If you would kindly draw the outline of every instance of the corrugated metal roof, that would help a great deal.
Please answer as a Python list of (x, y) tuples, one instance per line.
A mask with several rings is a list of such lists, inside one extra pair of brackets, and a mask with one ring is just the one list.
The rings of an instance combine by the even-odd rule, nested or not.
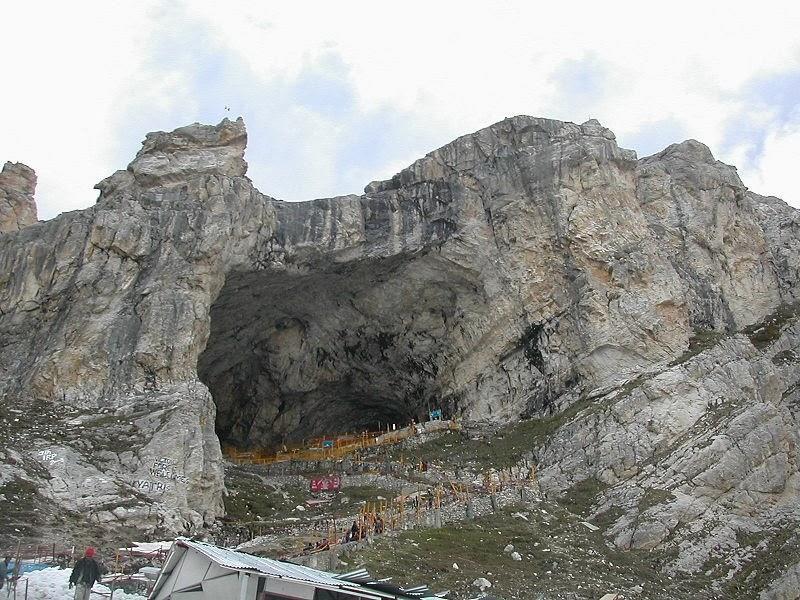
[(210, 544), (184, 539), (177, 539), (176, 543), (196, 550), (222, 566), (233, 569), (254, 571), (275, 577), (292, 579), (329, 586), (342, 587), (356, 589), (356, 585), (349, 585), (344, 581), (331, 574), (304, 566), (251, 555), (218, 547)]
[(365, 583), (364, 587), (368, 589), (389, 593), (396, 597), (413, 598), (418, 598), (431, 597), (431, 593), (427, 586), (423, 585), (412, 588), (404, 588), (388, 582), (384, 580)]
[(344, 574), (334, 575), (340, 579), (361, 584), (365, 587), (373, 590), (377, 590), (405, 596), (422, 597), (436, 597), (437, 595), (432, 593), (427, 585), (421, 585), (409, 587), (401, 587), (390, 583), (391, 578), (387, 578), (375, 580), (364, 567)]
[(404, 592), (415, 593), (428, 593), (429, 589), (427, 585), (420, 585), (412, 587), (401, 588)]
[(365, 568), (360, 568), (358, 569), (344, 574), (334, 575), (339, 579), (359, 583), (364, 583), (372, 581), (373, 579)]

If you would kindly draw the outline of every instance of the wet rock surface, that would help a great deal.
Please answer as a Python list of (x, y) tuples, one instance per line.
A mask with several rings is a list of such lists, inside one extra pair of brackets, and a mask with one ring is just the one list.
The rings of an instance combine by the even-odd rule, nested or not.
[[(704, 145), (690, 140), (643, 159), (617, 146), (613, 133), (595, 121), (579, 124), (515, 116), (435, 150), (389, 180), (370, 183), (362, 194), (290, 204), (260, 194), (245, 175), (246, 132), (242, 120), (149, 134), (133, 163), (99, 183), (96, 206), (0, 234), (0, 395), (4, 408), (21, 412), (8, 424), (0, 482), (27, 481), (41, 498), (75, 514), (92, 513), (101, 524), (194, 531), (221, 515), (224, 485), (220, 444), (273, 447), (306, 437), (420, 419), (431, 407), (492, 430), (523, 417), (546, 419), (569, 415), (530, 444), (545, 489), (557, 496), (590, 479), (610, 487), (597, 507), (621, 510), (609, 538), (620, 547), (647, 549), (690, 537), (681, 528), (694, 521), (762, 528), (780, 518), (796, 524), (797, 352), (792, 315), (800, 269), (800, 222), (796, 209), (746, 190), (733, 168), (716, 161)], [(729, 533), (699, 535), (667, 568), (695, 572)], [(44, 425), (36, 416), (56, 412)]]

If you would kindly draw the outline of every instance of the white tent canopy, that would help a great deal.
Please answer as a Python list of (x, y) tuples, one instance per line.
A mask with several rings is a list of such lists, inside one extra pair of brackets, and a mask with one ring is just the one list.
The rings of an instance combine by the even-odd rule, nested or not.
[(364, 570), (345, 575), (336, 575), (298, 565), (251, 555), (221, 548), (209, 544), (179, 538), (173, 544), (148, 600), (345, 600), (420, 599), (433, 597), (425, 586), (406, 590), (371, 581), (368, 574)]

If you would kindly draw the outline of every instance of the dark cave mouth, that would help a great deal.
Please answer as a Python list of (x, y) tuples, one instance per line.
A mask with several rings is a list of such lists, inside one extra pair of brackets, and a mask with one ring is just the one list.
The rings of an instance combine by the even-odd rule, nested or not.
[(378, 430), (426, 418), (428, 410), (445, 407), (447, 412), (453, 399), (442, 397), (442, 370), (452, 352), (447, 336), (466, 310), (460, 300), (475, 290), (475, 282), (461, 275), (445, 274), (435, 260), (416, 261), (412, 267), (407, 258), (397, 257), (338, 265), (303, 275), (269, 271), (231, 273), (211, 309), (211, 331), (207, 345), (198, 362), (198, 375), (211, 392), (217, 407), (217, 434), (224, 445), (240, 448), (274, 448), (322, 435)]

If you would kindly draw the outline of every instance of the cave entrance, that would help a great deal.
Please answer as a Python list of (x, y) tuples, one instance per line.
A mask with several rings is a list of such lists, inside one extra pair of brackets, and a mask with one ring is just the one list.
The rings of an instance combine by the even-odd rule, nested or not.
[[(269, 271), (231, 273), (211, 309), (211, 331), (207, 346), (198, 361), (198, 376), (209, 387), (217, 407), (217, 433), (223, 443), (240, 448), (258, 447), (271, 448), (316, 436), (375, 429), (426, 417), (427, 411), (442, 404), (443, 371), (453, 352), (449, 335), (465, 311), (458, 298), (476, 295), (473, 279), (434, 258), (418, 258), (411, 262), (408, 257), (395, 257), (335, 265), (306, 274)], [(468, 287), (472, 294), (461, 294)]]

